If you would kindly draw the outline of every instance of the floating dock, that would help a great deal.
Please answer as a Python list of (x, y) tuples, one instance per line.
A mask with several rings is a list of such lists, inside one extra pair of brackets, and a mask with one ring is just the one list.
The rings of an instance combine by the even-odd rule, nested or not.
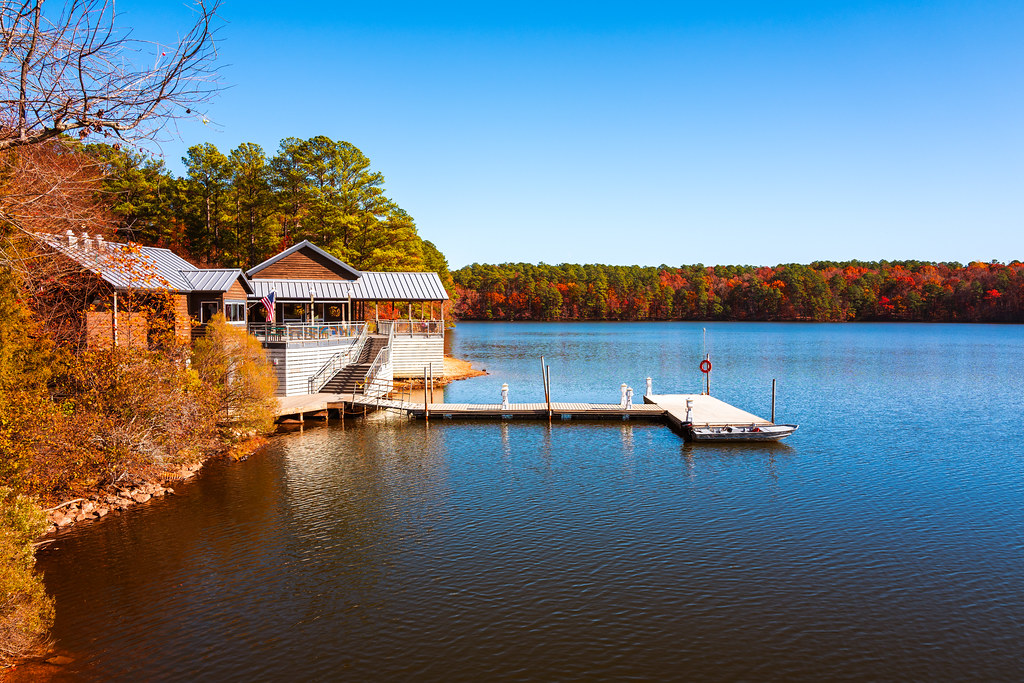
[(697, 394), (666, 394), (644, 396), (645, 403), (656, 405), (663, 409), (665, 417), (674, 429), (681, 430), (686, 421), (686, 400), (692, 400), (692, 424), (696, 426), (728, 426), (771, 425), (770, 421), (735, 407), (709, 395)]
[(709, 395), (699, 394), (669, 394), (643, 396), (643, 403), (625, 407), (619, 404), (575, 403), (514, 403), (508, 404), (420, 403), (352, 394), (322, 394), (279, 398), (278, 416), (296, 416), (301, 423), (304, 415), (329, 413), (333, 410), (343, 413), (371, 412), (380, 409), (399, 411), (415, 419), (451, 420), (456, 419), (495, 419), (500, 420), (523, 419), (580, 420), (643, 420), (664, 422), (682, 435), (687, 436), (686, 403), (692, 400), (692, 426), (728, 427), (773, 425), (770, 421), (735, 407)]

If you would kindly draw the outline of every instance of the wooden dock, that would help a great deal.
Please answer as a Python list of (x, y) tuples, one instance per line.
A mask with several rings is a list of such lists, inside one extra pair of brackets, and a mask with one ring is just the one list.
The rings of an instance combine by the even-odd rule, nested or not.
[[(429, 419), (517, 419), (545, 419), (549, 417), (549, 408), (547, 403), (512, 403), (505, 407), (500, 404), (482, 404), (434, 403), (429, 405)], [(550, 403), (550, 415), (552, 419), (566, 420), (571, 419), (636, 419), (661, 420), (664, 416), (664, 409), (657, 405), (643, 404), (635, 404), (628, 409), (618, 404), (568, 403)], [(420, 404), (415, 404), (407, 411), (414, 417), (421, 419), (426, 418), (428, 413), (427, 407)]]
[(497, 404), (437, 403), (424, 404), (384, 398), (374, 398), (356, 394), (321, 394), (279, 398), (278, 417), (295, 416), (301, 422), (305, 414), (327, 414), (331, 411), (365, 413), (383, 409), (402, 412), (414, 419), (449, 420), (458, 419), (487, 419), (502, 420), (525, 419), (580, 420), (644, 420), (665, 422), (677, 432), (686, 435), (686, 400), (692, 400), (692, 423), (696, 426), (733, 426), (770, 425), (770, 421), (735, 407), (713, 397), (700, 394), (671, 394), (643, 396), (644, 402), (626, 408), (619, 404), (571, 403), (515, 403), (504, 406)]

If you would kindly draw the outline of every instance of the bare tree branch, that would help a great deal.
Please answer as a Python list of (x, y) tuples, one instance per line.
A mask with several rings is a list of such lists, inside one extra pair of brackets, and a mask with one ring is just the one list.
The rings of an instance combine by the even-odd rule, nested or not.
[(196, 23), (172, 46), (132, 39), (130, 32), (118, 27), (113, 0), (67, 0), (58, 16), (45, 13), (43, 0), (0, 0), (0, 151), (35, 144), (72, 132), (80, 139), (95, 135), (138, 141), (152, 136), (174, 119), (194, 115), (192, 109), (202, 105), (218, 88), (214, 41), (216, 13), (221, 0), (195, 0)]

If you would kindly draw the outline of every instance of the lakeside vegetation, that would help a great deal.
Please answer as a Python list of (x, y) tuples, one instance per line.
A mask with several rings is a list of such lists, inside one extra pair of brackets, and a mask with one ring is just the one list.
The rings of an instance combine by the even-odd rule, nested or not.
[(819, 261), (808, 265), (788, 264), (771, 267), (689, 265), (651, 267), (565, 264), (557, 265), (510, 263), (498, 265), (474, 264), (451, 272), (457, 296), (456, 316), (466, 320), (687, 320), (828, 321), (1024, 322), (1024, 264), (1017, 260), (1009, 264), (976, 262), (968, 264), (912, 261)]

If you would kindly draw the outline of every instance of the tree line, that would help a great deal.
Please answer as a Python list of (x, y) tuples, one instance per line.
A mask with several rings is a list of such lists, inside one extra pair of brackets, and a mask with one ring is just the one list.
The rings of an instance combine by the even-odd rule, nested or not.
[(292, 244), (307, 239), (360, 270), (448, 270), (444, 258), (432, 243), (420, 239), (413, 217), (384, 193), (384, 175), (372, 169), (370, 159), (351, 143), (317, 135), (306, 140), (290, 137), (282, 140), (276, 153), (269, 157), (261, 146), (247, 141), (225, 154), (210, 142), (191, 146), (183, 158), (184, 176), (175, 178), (163, 161), (145, 152), (127, 151), (115, 145), (91, 144), (83, 150), (98, 162), (99, 191), (108, 198), (118, 234), (143, 244), (166, 247), (202, 266), (252, 267)]
[(1011, 263), (892, 261), (818, 261), (808, 265), (787, 264), (771, 267), (690, 265), (678, 267), (663, 265), (656, 267), (562, 264), (558, 265), (511, 263), (496, 265), (474, 264), (452, 272), (457, 297), (456, 314), (461, 319), (494, 320), (688, 320), (829, 321), (1024, 322), (1024, 264), (1016, 260)]

